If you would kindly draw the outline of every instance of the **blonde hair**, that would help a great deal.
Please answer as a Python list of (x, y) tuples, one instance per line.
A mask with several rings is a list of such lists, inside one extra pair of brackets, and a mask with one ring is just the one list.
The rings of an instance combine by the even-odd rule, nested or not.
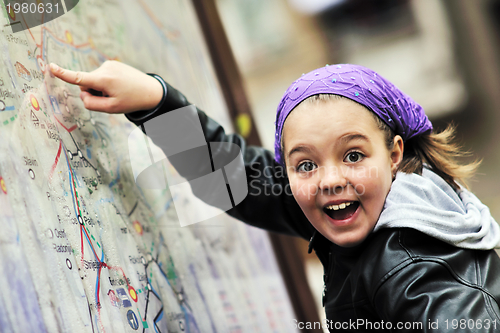
[[(397, 170), (408, 174), (415, 173), (421, 175), (424, 164), (441, 177), (456, 190), (460, 187), (459, 183), (468, 188), (467, 180), (473, 176), (481, 162), (477, 160), (470, 163), (461, 163), (459, 160), (471, 155), (470, 153), (463, 150), (461, 146), (453, 142), (455, 135), (455, 127), (449, 124), (446, 129), (438, 133), (431, 132), (422, 134), (407, 140), (404, 144), (404, 149), (403, 158)], [(384, 132), (385, 143), (388, 150), (393, 150), (395, 133), (391, 128), (374, 113), (370, 111), (376, 121), (378, 128)], [(331, 94), (320, 94), (309, 97), (299, 104), (307, 103), (322, 102), (343, 99), (358, 103), (342, 96)]]

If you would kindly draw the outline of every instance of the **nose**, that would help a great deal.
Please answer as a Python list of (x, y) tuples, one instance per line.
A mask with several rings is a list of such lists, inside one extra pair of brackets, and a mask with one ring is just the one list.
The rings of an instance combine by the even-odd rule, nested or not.
[(326, 192), (333, 193), (338, 193), (338, 191), (343, 189), (347, 186), (348, 182), (347, 176), (345, 172), (341, 168), (334, 166), (329, 167), (325, 167), (322, 173), (320, 173), (320, 177), (321, 177), (319, 186), (321, 190)]

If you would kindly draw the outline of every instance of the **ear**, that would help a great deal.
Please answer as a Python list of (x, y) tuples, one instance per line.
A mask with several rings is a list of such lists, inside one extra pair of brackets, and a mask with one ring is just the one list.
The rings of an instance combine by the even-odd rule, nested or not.
[(404, 149), (404, 145), (402, 137), (398, 135), (395, 135), (393, 144), (393, 148), (390, 152), (391, 166), (391, 170), (394, 176), (399, 166), (403, 158)]

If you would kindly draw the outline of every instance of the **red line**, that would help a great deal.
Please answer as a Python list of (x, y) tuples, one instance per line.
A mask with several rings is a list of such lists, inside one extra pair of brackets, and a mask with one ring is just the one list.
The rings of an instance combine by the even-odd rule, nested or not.
[(69, 44), (67, 41), (60, 38), (49, 29), (45, 27), (42, 28), (46, 30), (55, 38), (53, 39), (55, 39), (62, 43), (66, 44), (67, 45), (71, 45), (76, 48), (81, 48), (85, 47), (90, 46), (90, 43), (88, 42), (81, 44), (77, 45)]
[(54, 117), (60, 125), (70, 133), (77, 128), (77, 125), (76, 124), (72, 126), (72, 127), (68, 129), (58, 118), (54, 116)]
[(60, 142), (58, 151), (56, 156), (55, 161), (53, 165), (49, 174), (49, 180), (52, 180), (53, 172), (54, 172), (59, 160), (61, 151), (62, 149), (62, 145), (61, 141), (58, 142)]
[(138, 0), (139, 4), (141, 5), (147, 16), (149, 16), (152, 21), (166, 38), (170, 40), (176, 39), (178, 35), (179, 35), (177, 31), (170, 31), (170, 30), (166, 33), (164, 32), (165, 28), (161, 22), (150, 8), (149, 8), (144, 0)]
[[(81, 231), (81, 255), (82, 263), (83, 265), (84, 251), (84, 247), (83, 234), (82, 230)], [(80, 226), (81, 230), (83, 228), (83, 225), (80, 225)]]
[(73, 185), (74, 195), (78, 210), (78, 213), (81, 214), (81, 212), (78, 200), (78, 196), (76, 190), (76, 185), (74, 179), (74, 175), (71, 166), (71, 165), (69, 162), (70, 167), (71, 168), (69, 168), (72, 180), (73, 181)]
[[(99, 282), (97, 285), (97, 301), (98, 307), (97, 305), (99, 316), (100, 314), (101, 305), (100, 307), (100, 297), (99, 292), (100, 288), (100, 284)], [(99, 281), (100, 282), (100, 277), (102, 265), (100, 263), (98, 271), (98, 276), (97, 278)]]
[(84, 226), (82, 226), (87, 236), (92, 250), (94, 254), (97, 259), (97, 260), (100, 264), (101, 262), (95, 251), (95, 250), (92, 244), (91, 239), (89, 235)]
[(26, 27), (27, 27), (27, 29), (31, 35), (31, 36), (33, 39), (33, 40), (38, 47), (40, 47), (40, 45), (36, 43), (36, 41), (31, 31), (26, 22), (24, 18), (24, 15), (22, 15), (22, 17)]
[(122, 268), (121, 267), (117, 267), (106, 265), (107, 268), (110, 269), (118, 271), (120, 271), (125, 279), (126, 284), (127, 282), (127, 287), (130, 287), (130, 285), (126, 276)]
[(76, 189), (76, 185), (74, 179), (73, 180), (73, 185), (76, 203), (77, 203), (78, 211), (78, 212), (80, 215), (81, 218), (81, 210), (79, 205), (78, 196)]
[(80, 208), (78, 200), (78, 196), (76, 190), (76, 185), (74, 179), (74, 175), (71, 167), (71, 163), (69, 163), (70, 167), (70, 172), (73, 183), (73, 185), (74, 195), (78, 210), (78, 213), (81, 214)]

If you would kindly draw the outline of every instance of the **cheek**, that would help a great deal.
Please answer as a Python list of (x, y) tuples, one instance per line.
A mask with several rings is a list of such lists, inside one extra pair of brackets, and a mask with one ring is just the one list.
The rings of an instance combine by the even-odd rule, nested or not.
[(314, 204), (315, 197), (318, 193), (318, 188), (316, 184), (312, 182), (310, 178), (302, 178), (299, 176), (289, 177), (291, 191), (295, 199), (301, 207), (308, 205)]
[(392, 182), (391, 172), (377, 172), (377, 169), (373, 169), (371, 173), (368, 173), (357, 178), (353, 182), (356, 192), (360, 197), (366, 208), (375, 209), (372, 213), (378, 215), (383, 208), (384, 203)]
[(381, 184), (381, 180), (378, 168), (369, 168), (362, 167), (351, 171), (353, 172), (349, 176), (349, 181), (355, 191), (356, 195), (366, 198), (371, 197), (378, 194), (378, 188)]

